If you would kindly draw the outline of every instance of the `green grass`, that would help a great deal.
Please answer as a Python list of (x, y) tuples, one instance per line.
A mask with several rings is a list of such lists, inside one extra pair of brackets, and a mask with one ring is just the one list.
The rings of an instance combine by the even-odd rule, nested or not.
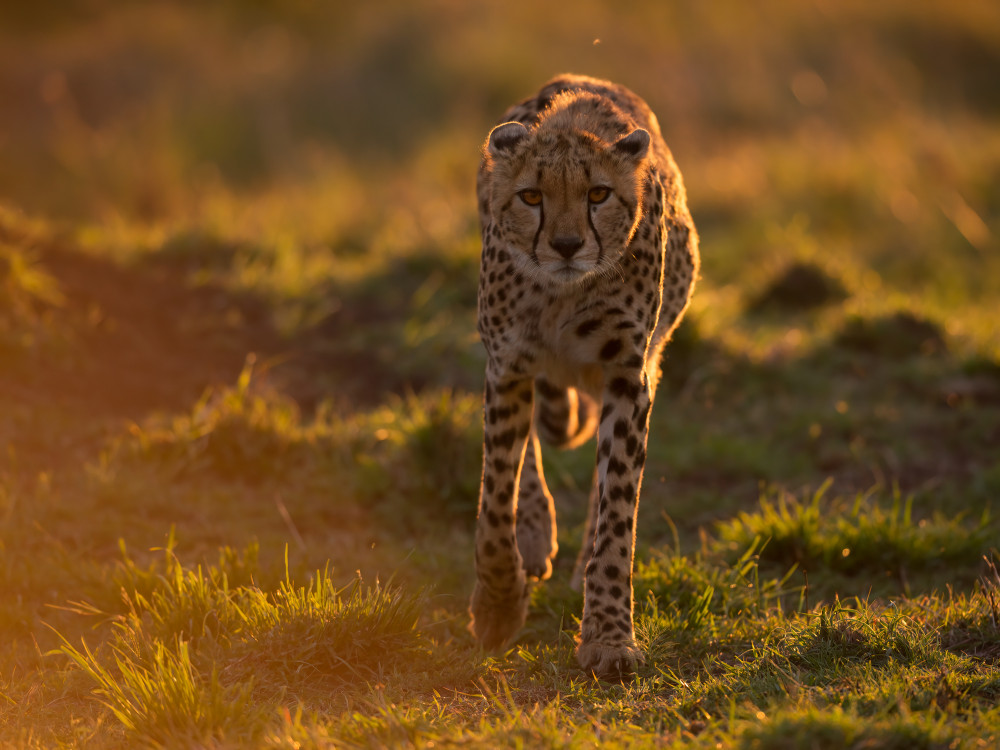
[[(1000, 431), (1000, 199), (994, 185), (1000, 165), (1000, 13), (988, 2), (773, 4), (762, 14), (740, 4), (579, 3), (570, 15), (533, 4), (229, 2), (206, 5), (101, 1), (0, 8), (0, 592), (0, 745), (14, 747), (494, 747), (981, 748), (998, 743)], [(636, 631), (647, 662), (626, 684), (594, 683), (572, 656), (582, 598), (567, 587), (583, 524), (593, 447), (545, 458), (560, 515), (554, 579), (534, 590), (528, 624), (506, 654), (482, 654), (466, 630), (481, 445), (482, 349), (474, 330), (478, 242), (474, 193), (478, 148), (502, 109), (565, 69), (619, 80), (650, 101), (684, 174), (705, 257), (692, 309), (668, 350), (651, 428), (636, 560)]]
[[(977, 563), (997, 540), (987, 511), (977, 520), (967, 521), (959, 514), (949, 517), (939, 511), (917, 522), (913, 516), (914, 498), (902, 499), (896, 491), (888, 509), (869, 496), (857, 496), (851, 505), (844, 498), (831, 502), (823, 497), (826, 484), (806, 502), (793, 497), (763, 498), (757, 512), (743, 512), (718, 527), (719, 546), (735, 551), (744, 549), (751, 542), (766, 540), (759, 557), (784, 569), (793, 564), (810, 571), (819, 568), (851, 577), (881, 575), (902, 585), (906, 593), (911, 593), (908, 575), (920, 572), (923, 586), (942, 586), (946, 584), (972, 583)], [(955, 572), (966, 569), (970, 578), (964, 582)]]
[[(127, 739), (161, 745), (220, 741), (254, 743), (267, 725), (267, 705), (289, 701), (324, 702), (331, 694), (359, 692), (367, 685), (398, 682), (402, 670), (410, 680), (445, 671), (445, 662), (430, 656), (430, 642), (415, 629), (423, 606), (421, 596), (378, 584), (366, 586), (358, 579), (343, 588), (336, 586), (327, 571), (317, 571), (306, 586), (296, 586), (287, 576), (274, 591), (265, 592), (252, 583), (232, 585), (228, 571), (235, 562), (237, 577), (245, 577), (246, 557), (257, 557), (253, 548), (247, 556), (224, 554), (224, 565), (186, 570), (167, 547), (161, 571), (139, 569), (126, 555), (120, 572), (123, 612), (110, 618), (112, 634), (99, 653), (65, 640), (59, 650), (95, 683), (94, 693), (121, 723)], [(88, 609), (84, 613), (109, 618), (108, 613)]]

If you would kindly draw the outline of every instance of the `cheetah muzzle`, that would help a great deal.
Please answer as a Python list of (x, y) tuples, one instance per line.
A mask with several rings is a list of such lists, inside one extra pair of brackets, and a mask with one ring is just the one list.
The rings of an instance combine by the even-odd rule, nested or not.
[(697, 234), (687, 208), (682, 178), (661, 135), (658, 122), (644, 101), (620, 85), (568, 74), (548, 82), (538, 94), (511, 108), (486, 140), (477, 184), (483, 245), (478, 298), (478, 328), (487, 353), (484, 401), (484, 463), (475, 546), (477, 581), (470, 605), (472, 631), (485, 648), (498, 649), (515, 637), (526, 619), (532, 581), (549, 578), (557, 548), (555, 509), (542, 469), (541, 441), (564, 449), (578, 446), (597, 434), (597, 460), (586, 529), (573, 580), (584, 587), (585, 600), (577, 657), (583, 669), (601, 678), (619, 679), (640, 665), (643, 656), (634, 639), (632, 576), (638, 500), (646, 453), (649, 415), (659, 375), (660, 354), (688, 304), (698, 272)]

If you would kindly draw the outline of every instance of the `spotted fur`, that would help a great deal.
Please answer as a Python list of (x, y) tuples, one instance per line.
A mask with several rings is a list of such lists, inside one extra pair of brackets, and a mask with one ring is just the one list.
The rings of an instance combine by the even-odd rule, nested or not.
[(577, 657), (584, 669), (606, 679), (630, 672), (642, 658), (634, 640), (632, 580), (636, 512), (646, 452), (649, 415), (658, 378), (661, 351), (686, 308), (698, 271), (697, 235), (687, 208), (682, 180), (649, 106), (623, 86), (569, 74), (550, 81), (539, 94), (511, 108), (486, 141), (477, 185), (483, 244), (477, 324), (488, 355), (484, 401), (484, 463), (475, 548), (477, 583), (471, 599), (472, 633), (488, 648), (500, 648), (516, 634), (526, 619), (531, 582), (550, 577), (557, 546), (554, 506), (542, 470), (540, 438), (559, 447), (575, 447), (597, 433), (597, 463), (584, 543), (574, 574), (575, 584), (584, 584), (585, 600)]

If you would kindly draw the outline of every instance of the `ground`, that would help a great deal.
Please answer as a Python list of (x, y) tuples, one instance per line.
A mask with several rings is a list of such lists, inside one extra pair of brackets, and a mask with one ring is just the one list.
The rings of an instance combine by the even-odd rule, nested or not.
[[(735, 5), (715, 11), (641, 3), (613, 11), (589, 2), (551, 34), (534, 4), (504, 3), (504, 12), (444, 2), (335, 13), (303, 4), (220, 5), (211, 11), (164, 3), (138, 5), (74, 3), (57, 19), (30, 5), (0, 10), (0, 89), (8, 115), (0, 126), (0, 706), (1, 743), (16, 747), (514, 745), (977, 747), (993, 745), (998, 729), (996, 522), (990, 514), (1000, 490), (1000, 369), (998, 224), (1000, 16), (988, 3), (777, 5), (764, 22)], [(626, 684), (594, 683), (572, 660), (581, 601), (567, 583), (579, 544), (593, 445), (548, 460), (562, 525), (554, 579), (535, 591), (528, 625), (507, 654), (482, 654), (466, 632), (480, 448), (483, 355), (474, 325), (478, 243), (473, 182), (481, 143), (502, 108), (564, 69), (620, 80), (651, 102), (686, 179), (705, 259), (694, 307), (666, 353), (640, 509), (636, 623), (647, 664)], [(517, 53), (526, 44), (546, 50), (534, 60)]]

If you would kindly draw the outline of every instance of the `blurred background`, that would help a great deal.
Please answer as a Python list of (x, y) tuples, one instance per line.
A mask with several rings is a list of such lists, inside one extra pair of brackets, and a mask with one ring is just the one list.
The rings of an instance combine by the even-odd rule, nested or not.
[[(894, 289), (924, 293), (941, 303), (986, 303), (995, 266), (1000, 152), (1000, 8), (987, 0), (949, 2), (774, 0), (762, 3), (635, 2), (624, 5), (582, 0), (570, 10), (551, 2), (382, 1), (377, 3), (259, 0), (199, 3), (68, 0), (57, 5), (11, 0), (0, 11), (0, 199), (6, 207), (69, 229), (85, 242), (153, 251), (186, 239), (255, 245), (264, 256), (283, 243), (305, 264), (305, 287), (321, 283), (325, 265), (383, 261), (385, 253), (467, 254), (474, 243), (473, 181), (479, 145), (504, 109), (558, 72), (573, 71), (621, 81), (649, 101), (686, 177), (695, 218), (704, 236), (706, 284), (722, 288), (782, 252), (814, 253), (835, 264), (857, 261), (852, 272), (890, 280)], [(243, 258), (242, 272), (273, 259)]]
[[(558, 72), (570, 70), (621, 81), (649, 100), (687, 176), (693, 207), (709, 238), (727, 221), (786, 224), (800, 213), (818, 240), (840, 242), (849, 235), (880, 246), (887, 257), (928, 241), (960, 253), (987, 251), (998, 208), (996, 119), (1000, 110), (1000, 11), (987, 0), (952, 2), (768, 2), (750, 7), (742, 3), (636, 2), (624, 7), (583, 0), (570, 12), (549, 2), (310, 2), (306, 0), (197, 3), (72, 0), (57, 5), (11, 1), (1, 9), (0, 94), (0, 197), (32, 214), (65, 221), (157, 225), (208, 224), (227, 203), (300, 192), (256, 221), (289, 221), (306, 239), (336, 253), (376, 249), (381, 243), (425, 241), (451, 245), (465, 240), (477, 146), (504, 108)], [(389, 227), (404, 202), (414, 210), (418, 225), (409, 231)], [(262, 228), (253, 225), (245, 233), (259, 242)]]
[(57, 4), (6, 1), (0, 12), (0, 268), (4, 276), (0, 345), (17, 399), (47, 403), (52, 397), (137, 418), (157, 408), (185, 408), (211, 382), (234, 383), (250, 351), (288, 394), (307, 408), (328, 399), (349, 410), (396, 393), (443, 387), (479, 392), (484, 358), (473, 325), (479, 244), (473, 185), (482, 141), (506, 108), (564, 70), (614, 79), (648, 99), (685, 176), (691, 209), (702, 237), (703, 278), (674, 352), (673, 388), (709, 405), (715, 377), (739, 362), (793, 361), (837, 341), (856, 351), (948, 352), (991, 373), (1000, 352), (1000, 189), (1000, 4), (986, 0), (693, 2), (573, 3), (471, 0), (132, 2), (121, 0), (70, 0)]

